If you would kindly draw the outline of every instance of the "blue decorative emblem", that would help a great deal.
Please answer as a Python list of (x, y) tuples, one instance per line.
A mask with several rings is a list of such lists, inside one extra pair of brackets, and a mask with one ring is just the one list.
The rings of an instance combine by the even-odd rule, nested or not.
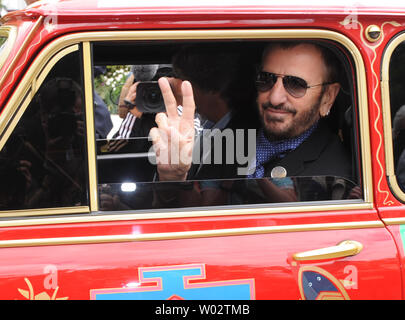
[(301, 298), (305, 300), (345, 300), (350, 299), (344, 287), (341, 282), (328, 272), (318, 267), (302, 267), (299, 271), (299, 284), (300, 288)]
[(254, 299), (254, 279), (244, 279), (206, 282), (196, 281), (206, 279), (205, 268), (205, 264), (194, 264), (190, 265), (164, 266), (155, 267), (139, 268), (139, 282), (136, 287), (117, 288), (107, 289), (95, 289), (90, 291), (90, 295), (91, 299), (104, 300), (154, 300), (177, 299), (188, 299), (193, 300), (197, 299), (204, 300), (247, 300)]

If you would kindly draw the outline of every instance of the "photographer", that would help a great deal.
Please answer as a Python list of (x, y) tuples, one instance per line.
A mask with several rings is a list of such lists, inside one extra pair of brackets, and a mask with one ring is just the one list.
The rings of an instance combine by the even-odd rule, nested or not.
[[(171, 69), (164, 65), (134, 65), (131, 69), (131, 74), (128, 79), (132, 84), (131, 86), (125, 85), (121, 94), (125, 98), (120, 100), (120, 117), (122, 116), (123, 120), (118, 130), (114, 135), (112, 140), (109, 143), (109, 152), (125, 151), (130, 152), (147, 152), (152, 145), (147, 139), (150, 129), (156, 125), (155, 120), (155, 113), (163, 111), (159, 107), (155, 110), (150, 108), (139, 110), (135, 103), (137, 87), (139, 83), (148, 83), (156, 79), (161, 76), (169, 76)], [(136, 143), (130, 143), (129, 139), (134, 137), (141, 138), (136, 140)], [(152, 98), (152, 104), (155, 102)], [(126, 109), (125, 113), (122, 109)]]
[[(121, 124), (118, 130), (114, 135), (109, 145), (109, 151), (114, 152), (120, 151), (137, 152), (147, 152), (150, 148), (152, 144), (148, 139), (150, 129), (156, 126), (155, 118), (157, 113), (166, 111), (163, 100), (157, 80), (162, 77), (167, 77), (171, 79), (173, 75), (172, 66), (168, 64), (160, 65), (134, 65), (131, 69), (131, 74), (128, 79), (132, 81), (132, 85), (127, 88), (125, 84), (121, 95), (125, 98), (120, 103), (121, 110), (125, 107), (127, 111)], [(197, 115), (193, 123), (197, 131), (200, 127), (200, 121)], [(178, 103), (177, 108), (178, 115), (182, 114), (182, 107)], [(130, 142), (130, 138), (139, 138), (135, 141), (129, 146)]]

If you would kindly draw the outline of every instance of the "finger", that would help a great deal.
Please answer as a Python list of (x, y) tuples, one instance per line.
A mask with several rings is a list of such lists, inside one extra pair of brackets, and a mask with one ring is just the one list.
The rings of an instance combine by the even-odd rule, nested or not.
[(153, 127), (153, 129), (152, 127), (149, 133), (149, 137), (152, 142), (154, 145), (159, 143), (160, 139), (159, 129), (157, 127)]
[(167, 147), (168, 147), (167, 141), (167, 137), (161, 135), (163, 134), (162, 130), (159, 129), (155, 127), (150, 130), (149, 137), (152, 141), (153, 145), (153, 149), (155, 153), (156, 160), (156, 164), (158, 165), (163, 164), (168, 164), (169, 162), (169, 156)]
[(195, 107), (195, 102), (194, 100), (192, 87), (190, 82), (188, 81), (183, 81), (181, 88), (182, 89), (183, 101), (183, 108), (182, 119), (190, 121), (194, 121)]
[(155, 121), (157, 124), (159, 128), (159, 129), (163, 130), (167, 130), (169, 126), (168, 122), (168, 118), (166, 114), (162, 112), (158, 113), (157, 113), (155, 117)]
[(162, 77), (158, 81), (162, 94), (166, 109), (167, 114), (169, 119), (174, 119), (178, 118), (177, 107), (177, 103), (174, 95), (170, 86), (169, 82), (166, 78)]
[(164, 132), (164, 131), (156, 127), (154, 127), (150, 130), (149, 135), (149, 139), (151, 140), (155, 151), (158, 151), (163, 148), (166, 148), (168, 143), (167, 137)]
[(125, 98), (127, 100), (131, 102), (135, 102), (136, 94), (136, 90), (137, 86), (139, 83), (140, 82), (135, 82), (129, 89), (127, 94)]

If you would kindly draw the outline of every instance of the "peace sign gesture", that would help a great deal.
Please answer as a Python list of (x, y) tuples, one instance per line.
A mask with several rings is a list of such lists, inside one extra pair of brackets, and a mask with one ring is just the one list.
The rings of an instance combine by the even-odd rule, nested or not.
[(195, 135), (194, 123), (195, 103), (191, 84), (187, 81), (183, 81), (181, 85), (182, 101), (183, 111), (180, 117), (177, 111), (177, 103), (167, 78), (160, 78), (158, 82), (161, 90), (166, 109), (166, 113), (158, 113), (155, 120), (158, 126), (150, 129), (150, 135), (156, 155), (157, 170), (161, 181), (185, 181), (192, 162), (192, 154), (194, 143), (194, 133)]

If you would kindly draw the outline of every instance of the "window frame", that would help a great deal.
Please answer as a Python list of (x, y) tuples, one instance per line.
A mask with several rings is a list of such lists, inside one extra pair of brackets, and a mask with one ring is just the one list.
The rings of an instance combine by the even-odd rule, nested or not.
[[(19, 86), (17, 90), (21, 95), (17, 94), (13, 95), (10, 102), (4, 108), (0, 122), (0, 150), (2, 150), (10, 136), (15, 129), (17, 125), (27, 108), (49, 73), (56, 64), (68, 54), (81, 50), (79, 44), (74, 44), (60, 49), (52, 54), (50, 54), (45, 66), (41, 67), (41, 62), (45, 61), (41, 59), (35, 61), (32, 68), (27, 73), (22, 81), (23, 85)], [(78, 206), (76, 207), (57, 207), (49, 208), (27, 209), (8, 210), (0, 211), (0, 217), (30, 216), (45, 215), (50, 215), (84, 213), (90, 213), (89, 206)], [(18, 101), (18, 97), (23, 97), (19, 103)]]
[(381, 69), (381, 94), (383, 118), (384, 140), (386, 175), (389, 186), (394, 196), (400, 201), (405, 203), (405, 191), (402, 191), (398, 183), (395, 172), (393, 145), (391, 107), (390, 95), (389, 74), (390, 63), (392, 55), (399, 45), (405, 42), (405, 32), (403, 32), (393, 37), (387, 45), (384, 50)]
[[(110, 41), (181, 40), (223, 40), (240, 39), (245, 40), (290, 39), (329, 40), (337, 42), (351, 53), (354, 64), (354, 76), (356, 80), (360, 138), (361, 174), (364, 198), (360, 200), (328, 201), (314, 201), (303, 203), (296, 202), (287, 204), (251, 205), (245, 207), (237, 206), (198, 208), (181, 208), (154, 210), (106, 211), (99, 211), (98, 203), (96, 151), (94, 129), (94, 117), (93, 112), (86, 112), (87, 142), (88, 157), (90, 206), (83, 209), (80, 213), (95, 213), (103, 220), (138, 219), (158, 219), (165, 218), (205, 216), (258, 214), (269, 213), (304, 212), (346, 210), (373, 209), (372, 178), (370, 144), (366, 79), (364, 62), (359, 50), (352, 41), (342, 34), (333, 31), (316, 29), (243, 29), (239, 30), (183, 30), (125, 31), (98, 31), (77, 33), (63, 36), (47, 45), (35, 61), (32, 67), (21, 82), (5, 109), (17, 111), (18, 98), (25, 95), (34, 96), (28, 92), (34, 79), (34, 74), (40, 69), (40, 65), (56, 52), (71, 45), (78, 45), (83, 44), (84, 83), (86, 110), (93, 110), (93, 88), (91, 43), (101, 41)], [(54, 214), (46, 210), (42, 210), (36, 214)], [(97, 216), (86, 216), (82, 218), (91, 220)], [(5, 129), (0, 121), (0, 133)], [(0, 148), (4, 145), (3, 136), (0, 142)], [(79, 213), (79, 212), (64, 212), (67, 213)]]

